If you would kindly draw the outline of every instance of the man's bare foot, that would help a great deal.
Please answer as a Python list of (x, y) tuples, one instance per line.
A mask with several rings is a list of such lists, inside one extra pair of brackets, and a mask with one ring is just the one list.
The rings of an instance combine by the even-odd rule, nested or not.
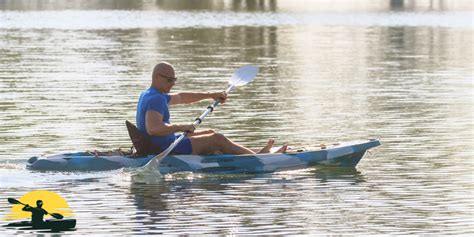
[(272, 153), (285, 153), (288, 147), (286, 144), (284, 145), (274, 152)]
[(288, 147), (289, 146), (285, 144), (286, 145), (282, 146), (278, 151), (277, 149), (277, 153), (286, 153)]
[(258, 152), (259, 154), (264, 153), (269, 153), (271, 148), (273, 147), (274, 141), (273, 139), (269, 139), (269, 140), (265, 146)]

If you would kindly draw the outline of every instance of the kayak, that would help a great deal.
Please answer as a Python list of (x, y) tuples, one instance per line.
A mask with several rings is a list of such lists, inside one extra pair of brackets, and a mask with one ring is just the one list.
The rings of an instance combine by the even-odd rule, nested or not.
[[(368, 149), (379, 146), (381, 142), (375, 139), (369, 140), (348, 142), (319, 147), (318, 149), (283, 153), (277, 153), (234, 155), (225, 154), (215, 155), (170, 155), (165, 157), (160, 163), (160, 174), (183, 172), (214, 173), (268, 173), (278, 171), (298, 169), (319, 165), (324, 165), (342, 167), (355, 167), (362, 158)], [(145, 165), (149, 160), (153, 158), (153, 155), (143, 156), (138, 157), (130, 155), (118, 154), (115, 152), (73, 152), (40, 157), (33, 157), (28, 160), (27, 168), (32, 170), (47, 171), (100, 171), (113, 170), (123, 168), (137, 168)]]
[(33, 226), (31, 221), (23, 221), (10, 223), (5, 226), (9, 227), (31, 227), (34, 229), (50, 229), (54, 231), (66, 230), (75, 228), (76, 224), (76, 220), (74, 219), (63, 219), (59, 220), (51, 219), (52, 220), (47, 220), (42, 223), (41, 225), (37, 226)]
[[(165, 157), (160, 163), (159, 170), (161, 174), (166, 174), (180, 172), (215, 173), (227, 174), (246, 173), (268, 173), (278, 171), (291, 170), (305, 168), (318, 165), (324, 165), (342, 167), (355, 167), (362, 158), (368, 149), (381, 145), (380, 141), (376, 139), (356, 141), (341, 143), (325, 146), (321, 146), (317, 149), (292, 151), (285, 153), (250, 154), (242, 155), (230, 155), (226, 154), (214, 155), (170, 155)], [(47, 156), (37, 157), (32, 157), (28, 160), (27, 169), (42, 171), (103, 171), (124, 168), (137, 168), (145, 165), (149, 160), (153, 158), (153, 155), (135, 157), (131, 155), (119, 154), (115, 152), (73, 152)]]

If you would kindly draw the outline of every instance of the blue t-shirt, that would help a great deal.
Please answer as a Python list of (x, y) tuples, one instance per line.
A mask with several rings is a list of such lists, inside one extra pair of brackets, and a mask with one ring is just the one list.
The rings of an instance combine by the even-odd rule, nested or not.
[[(158, 112), (163, 115), (163, 120), (162, 122), (170, 124), (170, 116), (168, 106), (171, 97), (167, 94), (163, 94), (153, 87), (150, 87), (141, 94), (138, 102), (136, 116), (136, 121), (138, 129), (146, 134), (145, 116), (147, 111), (149, 110)], [(174, 133), (164, 136), (151, 136), (153, 144), (158, 146), (163, 150), (167, 148), (176, 138)]]

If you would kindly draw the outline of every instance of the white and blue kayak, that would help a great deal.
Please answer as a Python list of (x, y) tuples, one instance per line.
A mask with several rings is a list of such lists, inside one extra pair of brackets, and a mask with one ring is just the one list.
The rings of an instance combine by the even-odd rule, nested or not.
[[(362, 158), (368, 149), (376, 147), (381, 144), (379, 140), (371, 139), (371, 140), (347, 142), (320, 147), (316, 149), (307, 151), (298, 151), (283, 153), (275, 153), (243, 155), (168, 155), (160, 162), (160, 173), (164, 174), (180, 172), (219, 173), (266, 173), (278, 171), (300, 169), (318, 165), (322, 165), (342, 167), (355, 167)], [(27, 168), (32, 170), (47, 171), (101, 171), (118, 169), (123, 168), (135, 168), (143, 166), (154, 156), (152, 155), (138, 157), (114, 152), (74, 152), (40, 157), (33, 157), (28, 160)]]

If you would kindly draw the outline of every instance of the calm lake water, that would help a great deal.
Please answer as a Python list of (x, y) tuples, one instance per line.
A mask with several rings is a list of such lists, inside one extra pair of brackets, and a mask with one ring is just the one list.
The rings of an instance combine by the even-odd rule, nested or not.
[[(28, 1), (0, 0), (0, 218), (11, 212), (6, 197), (19, 198), (29, 191), (41, 189), (56, 192), (67, 200), (78, 221), (76, 234), (221, 234), (225, 235), (268, 234), (473, 234), (474, 228), (473, 22), (473, 8), (469, 1), (323, 1), (313, 2), (291, 1), (86, 1)], [(136, 103), (140, 92), (149, 86), (151, 70), (156, 63), (164, 60), (174, 64), (179, 78), (174, 91), (224, 91), (228, 79), (236, 68), (246, 64), (259, 65), (260, 73), (255, 81), (231, 94), (228, 101), (204, 121), (202, 128), (212, 128), (247, 146), (261, 147), (268, 138), (274, 138), (278, 144), (305, 145), (373, 138), (379, 138), (384, 144), (367, 155), (355, 169), (328, 169), (323, 167), (262, 175), (238, 175), (228, 176), (180, 174), (166, 177), (161, 183), (146, 185), (132, 182), (128, 171), (79, 173), (33, 172), (25, 169), (26, 160), (31, 156), (77, 150), (103, 150), (131, 147), (124, 121), (134, 121)], [(192, 122), (207, 107), (208, 101), (172, 108), (172, 121), (178, 123)], [(0, 235), (27, 234), (30, 230), (2, 229)]]

